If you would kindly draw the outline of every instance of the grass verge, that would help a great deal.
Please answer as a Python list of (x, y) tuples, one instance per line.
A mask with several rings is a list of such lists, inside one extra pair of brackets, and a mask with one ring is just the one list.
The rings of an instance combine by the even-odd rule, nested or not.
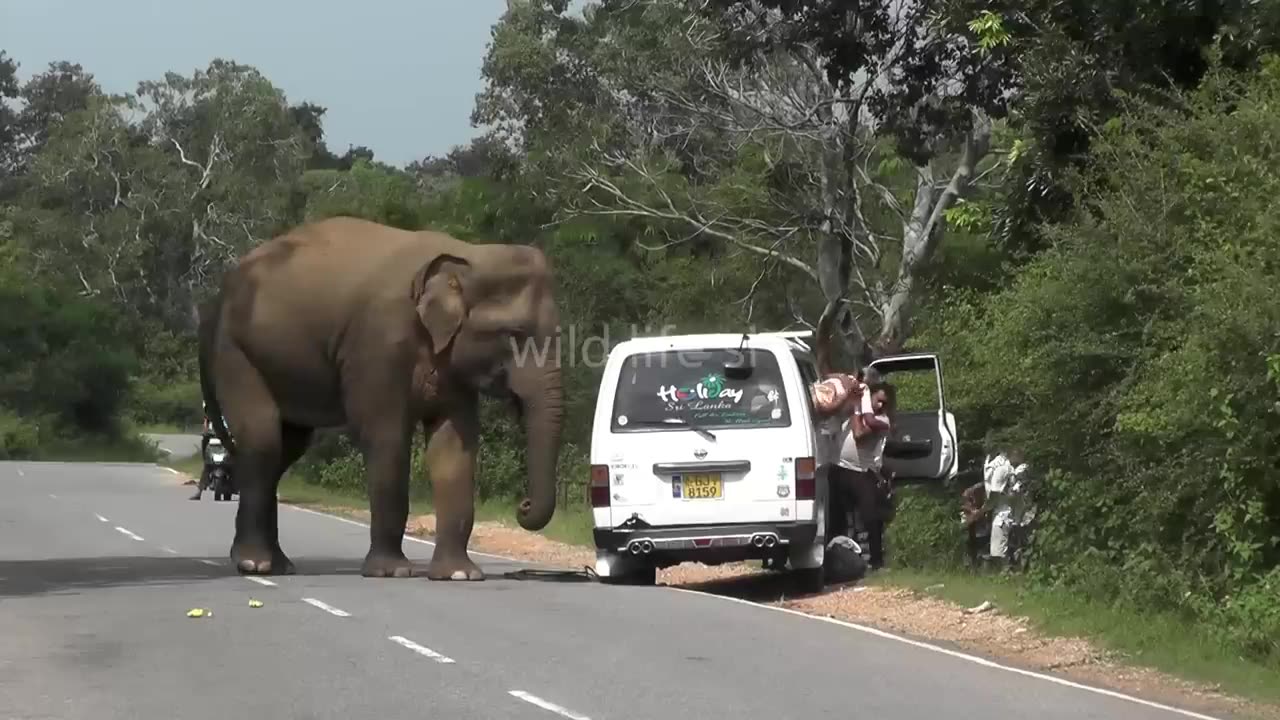
[(39, 461), (82, 462), (131, 462), (150, 463), (159, 461), (161, 454), (154, 444), (140, 437), (89, 436), (80, 438), (60, 438), (43, 443), (35, 450), (33, 459)]
[(1024, 616), (1043, 635), (1085, 638), (1129, 664), (1150, 667), (1175, 676), (1212, 685), (1221, 691), (1264, 702), (1280, 702), (1280, 668), (1245, 659), (1208, 631), (1170, 613), (1137, 612), (1094, 602), (1067, 592), (1034, 587), (1019, 577), (974, 574), (961, 571), (939, 572), (897, 569), (868, 579), (868, 584), (906, 588), (970, 608), (988, 600), (1009, 616)]

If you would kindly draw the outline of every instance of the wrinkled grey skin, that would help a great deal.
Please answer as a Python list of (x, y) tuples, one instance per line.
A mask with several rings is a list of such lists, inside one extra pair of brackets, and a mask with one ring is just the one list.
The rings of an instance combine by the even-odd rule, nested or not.
[[(281, 474), (304, 453), (315, 428), (346, 426), (364, 455), (372, 518), (370, 547), (361, 572), (368, 577), (408, 577), (416, 571), (401, 549), (409, 506), (408, 479), (412, 434), (420, 424), (427, 434), (427, 459), (437, 517), (436, 548), (426, 573), (431, 579), (480, 580), (485, 576), (466, 553), (474, 521), (475, 467), (479, 431), (478, 402), (481, 393), (511, 399), (527, 430), (528, 495), (517, 507), (519, 525), (532, 531), (546, 526), (554, 512), (563, 402), (555, 335), (559, 321), (548, 260), (537, 248), (515, 245), (473, 245), (436, 232), (409, 232), (353, 218), (333, 218), (301, 226), (256, 248), (225, 274), (218, 294), (201, 309), (199, 350), (202, 390), (215, 431), (232, 452), (240, 491), (231, 556), (241, 574), (291, 574), (295, 568), (279, 545), (276, 492)], [(522, 363), (516, 347), (552, 348), (541, 364), (533, 352)]]

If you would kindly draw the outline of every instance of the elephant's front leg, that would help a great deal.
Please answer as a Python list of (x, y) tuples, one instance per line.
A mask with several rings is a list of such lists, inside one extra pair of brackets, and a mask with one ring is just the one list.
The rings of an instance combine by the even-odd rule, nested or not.
[(413, 565), (403, 552), (403, 540), (409, 508), (409, 481), (411, 424), (405, 423), (384, 423), (383, 427), (373, 428), (366, 432), (363, 451), (366, 465), (371, 511), (370, 547), (362, 568), (362, 575), (369, 577), (411, 577), (414, 573)]
[(469, 558), (467, 549), (474, 523), (475, 463), (479, 431), (478, 417), (473, 405), (452, 409), (450, 416), (438, 425), (428, 440), (426, 459), (431, 479), (436, 513), (436, 543), (426, 575), (433, 580), (484, 580), (484, 572)]

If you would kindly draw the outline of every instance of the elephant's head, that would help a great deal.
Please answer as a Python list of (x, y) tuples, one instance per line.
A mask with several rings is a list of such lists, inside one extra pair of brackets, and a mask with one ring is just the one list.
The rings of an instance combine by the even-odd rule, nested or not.
[(525, 425), (527, 440), (527, 496), (519, 505), (517, 517), (521, 526), (529, 530), (540, 530), (550, 521), (555, 509), (557, 468), (563, 415), (563, 402), (558, 339), (559, 315), (553, 292), (551, 271), (545, 255), (535, 248), (515, 245), (476, 245), (462, 257), (446, 254), (435, 257), (417, 272), (411, 293), (438, 367), (447, 381), (464, 383), (485, 394), (512, 399)]

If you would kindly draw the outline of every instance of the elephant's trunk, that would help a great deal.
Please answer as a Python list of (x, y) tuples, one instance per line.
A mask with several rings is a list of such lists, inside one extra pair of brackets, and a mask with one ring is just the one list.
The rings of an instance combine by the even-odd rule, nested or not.
[[(561, 374), (557, 357), (548, 357), (545, 362), (531, 363), (512, 369), (511, 387), (520, 401), (526, 434), (527, 493), (517, 509), (517, 520), (522, 528), (532, 531), (540, 530), (550, 522), (555, 510), (557, 495), (557, 472), (564, 410)], [(548, 355), (557, 355), (553, 349)]]

